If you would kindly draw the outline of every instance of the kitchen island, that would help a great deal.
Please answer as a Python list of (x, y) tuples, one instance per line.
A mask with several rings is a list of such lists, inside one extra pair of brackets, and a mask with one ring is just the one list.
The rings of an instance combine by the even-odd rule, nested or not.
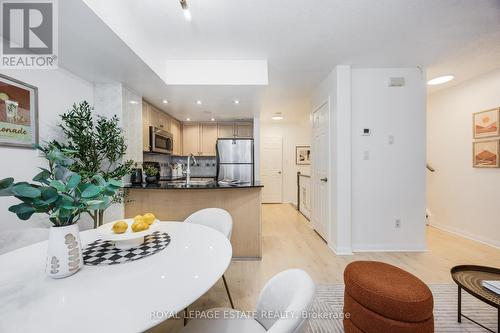
[(227, 210), (233, 218), (233, 230), (231, 240), (234, 259), (257, 260), (261, 258), (261, 192), (262, 186), (259, 182), (246, 183), (235, 185), (221, 185), (215, 182), (206, 184), (200, 183), (188, 185), (184, 182), (162, 182), (152, 185), (131, 185), (125, 186), (127, 193), (125, 204), (125, 216), (129, 217), (150, 212), (154, 214), (160, 221), (182, 221), (195, 211), (206, 208), (221, 208)]

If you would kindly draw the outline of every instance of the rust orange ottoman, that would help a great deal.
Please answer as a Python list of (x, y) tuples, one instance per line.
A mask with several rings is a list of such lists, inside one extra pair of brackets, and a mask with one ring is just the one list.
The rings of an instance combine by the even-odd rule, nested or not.
[(344, 272), (345, 291), (344, 304), (344, 313), (347, 317), (344, 321), (344, 328), (346, 333), (430, 333), (434, 332), (433, 305), (433, 299), (431, 291), (422, 281), (413, 275), (397, 267), (380, 262), (370, 261), (357, 261), (348, 265)]

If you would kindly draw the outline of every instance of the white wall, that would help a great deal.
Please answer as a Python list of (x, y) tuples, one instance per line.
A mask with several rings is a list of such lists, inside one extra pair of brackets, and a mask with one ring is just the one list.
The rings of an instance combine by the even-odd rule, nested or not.
[[(69, 72), (62, 69), (55, 70), (2, 70), (1, 73), (38, 87), (40, 142), (48, 141), (57, 136), (57, 126), (59, 122), (59, 115), (65, 112), (75, 103), (85, 100), (93, 103), (93, 88), (92, 84), (77, 77)], [(14, 177), (16, 181), (30, 181), (38, 171), (38, 166), (44, 166), (45, 160), (38, 157), (38, 153), (31, 149), (10, 148), (0, 146), (0, 153), (3, 158), (0, 167), (0, 178)], [(30, 221), (21, 221), (12, 213), (7, 210), (10, 205), (17, 203), (17, 199), (5, 197), (0, 197), (0, 219), (3, 229), (8, 229), (38, 226), (47, 222), (47, 216), (40, 214), (35, 214)]]
[(261, 118), (260, 127), (260, 136), (261, 146), (265, 144), (264, 139), (267, 136), (281, 136), (283, 139), (283, 202), (297, 204), (297, 172), (299, 171), (305, 174), (310, 174), (310, 167), (297, 165), (295, 157), (297, 145), (310, 145), (311, 133), (311, 128), (308, 110), (304, 110), (304, 112), (292, 120), (272, 121), (263, 121)]
[(329, 209), (328, 213), (329, 225), (328, 245), (338, 254), (351, 254), (351, 248), (351, 125), (351, 67), (346, 65), (338, 65), (332, 71), (317, 87), (313, 92), (311, 112), (317, 111), (324, 103), (328, 103), (329, 115), (329, 159), (329, 171), (328, 175), (329, 183)]
[(500, 69), (492, 72), (461, 84), (432, 94), (428, 97), (427, 120), (428, 131), (427, 138), (427, 157), (429, 162), (437, 171), (432, 174), (428, 174), (427, 180), (428, 188), (427, 203), (431, 213), (430, 224), (495, 246), (500, 248), (500, 169), (484, 169), (472, 167), (472, 144), (473, 140), (472, 123), (472, 113), (493, 108), (500, 106)]
[[(348, 254), (352, 251), (384, 251), (425, 250), (425, 77), (418, 68), (400, 69), (380, 69), (358, 68), (352, 69), (348, 66), (338, 66), (313, 91), (312, 112), (327, 101), (330, 109), (330, 186), (330, 228), (329, 245), (337, 254)], [(400, 76), (406, 78), (406, 86), (397, 88), (388, 88), (389, 77)], [(372, 135), (368, 137), (360, 136), (363, 127), (371, 127)], [(394, 228), (396, 219), (401, 219), (401, 228)], [(388, 142), (389, 135), (393, 135), (395, 140), (391, 146)], [(370, 156), (368, 160), (364, 160), (365, 150)]]
[[(352, 69), (352, 243), (353, 251), (414, 250), (424, 250), (426, 246), (425, 233), (425, 103), (425, 77), (418, 68), (390, 68), (386, 69)], [(404, 87), (388, 87), (389, 77), (404, 77), (406, 82)], [(370, 128), (372, 132), (371, 136), (361, 136), (364, 127)], [(401, 220), (401, 228), (395, 228), (395, 219)], [(395, 143), (389, 144), (389, 136), (393, 136)], [(370, 159), (364, 159), (367, 152)]]
[[(142, 164), (143, 155), (142, 132), (142, 97), (118, 83), (112, 83), (110, 84), (95, 84), (94, 94), (95, 98), (94, 106), (96, 113), (110, 117), (117, 115), (120, 121), (120, 125), (123, 129), (123, 133), (127, 150), (124, 159), (126, 160), (131, 159)], [(109, 222), (124, 218), (124, 207), (123, 203), (117, 203), (108, 208), (105, 212), (104, 221)], [(129, 177), (124, 177), (125, 182), (129, 182)], [(131, 103), (132, 101), (137, 103)]]

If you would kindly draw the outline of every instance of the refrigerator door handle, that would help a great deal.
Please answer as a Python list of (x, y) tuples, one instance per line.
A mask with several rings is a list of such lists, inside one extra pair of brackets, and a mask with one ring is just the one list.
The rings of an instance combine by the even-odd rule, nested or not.
[(215, 145), (216, 157), (216, 179), (214, 179), (218, 182), (219, 181), (219, 177), (220, 159), (218, 147), (218, 143), (217, 141)]

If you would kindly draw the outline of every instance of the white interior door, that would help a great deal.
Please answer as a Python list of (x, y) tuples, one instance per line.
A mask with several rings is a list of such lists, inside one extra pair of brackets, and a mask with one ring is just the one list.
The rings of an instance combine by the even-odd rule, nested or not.
[(278, 136), (271, 137), (263, 137), (261, 144), (261, 181), (264, 186), (262, 193), (262, 203), (282, 203), (283, 181), (282, 169), (283, 157), (282, 137)]
[(313, 113), (313, 128), (312, 132), (313, 136), (311, 149), (312, 189), (312, 199), (311, 221), (314, 228), (325, 240), (329, 240), (329, 215), (328, 213), (330, 200), (329, 199), (328, 182), (329, 158), (330, 154), (329, 147), (329, 104), (325, 103)]

